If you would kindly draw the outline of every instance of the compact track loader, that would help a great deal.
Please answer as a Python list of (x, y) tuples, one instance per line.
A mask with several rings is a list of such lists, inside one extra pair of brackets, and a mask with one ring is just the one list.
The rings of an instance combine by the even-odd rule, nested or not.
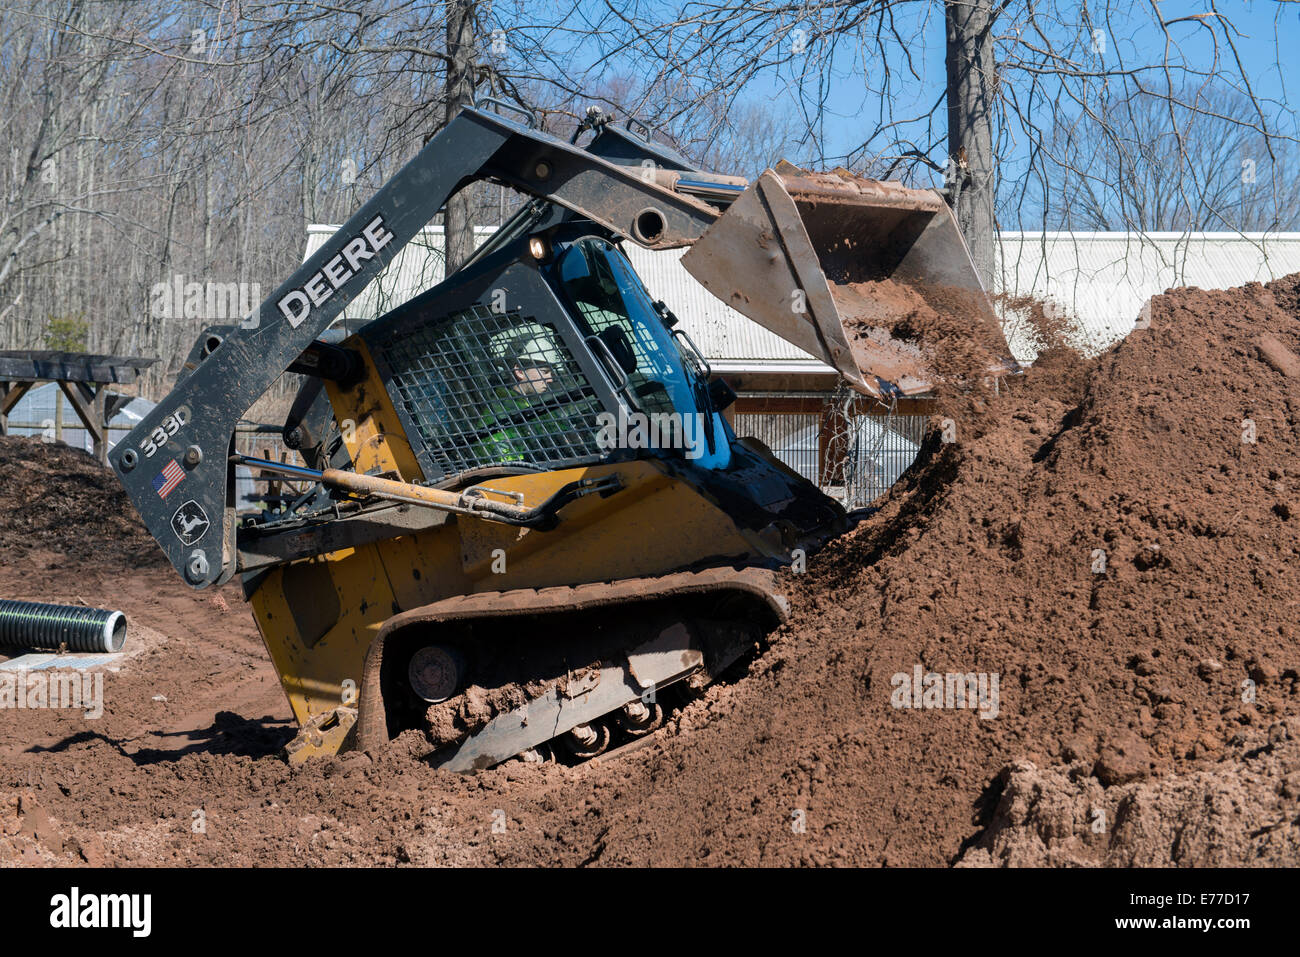
[[(202, 589), (238, 576), (302, 732), (289, 745), (290, 760), (379, 744), (410, 728), (424, 731), (435, 764), (460, 771), (485, 768), (514, 757), (582, 759), (655, 730), (671, 707), (749, 652), (786, 614), (780, 568), (850, 527), (845, 510), (751, 439), (738, 438), (722, 414), (734, 397), (665, 305), (648, 294), (619, 247), (628, 241), (653, 250), (690, 246), (684, 264), (718, 298), (831, 365), (862, 392), (881, 397), (926, 390), (935, 380), (926, 349), (893, 334), (907, 323), (862, 291), (884, 279), (929, 297), (931, 286), (962, 290), (970, 298), (969, 324), (1000, 334), (947, 204), (936, 194), (836, 173), (810, 174), (784, 164), (751, 183), (698, 170), (670, 150), (593, 112), (568, 142), (478, 107), (464, 110), (238, 327), (209, 330), (197, 342), (173, 391), (113, 450), (112, 464), (152, 534), (190, 587)], [(525, 206), (445, 280), (346, 337), (331, 326), (343, 309), (443, 207), (449, 196), (479, 179), (503, 184), (530, 197)], [(306, 377), (281, 431), (303, 466), (238, 455), (232, 439), (242, 416), (286, 368)], [(280, 510), (252, 516), (237, 514), (234, 476), (238, 465), (298, 486), (302, 493)]]

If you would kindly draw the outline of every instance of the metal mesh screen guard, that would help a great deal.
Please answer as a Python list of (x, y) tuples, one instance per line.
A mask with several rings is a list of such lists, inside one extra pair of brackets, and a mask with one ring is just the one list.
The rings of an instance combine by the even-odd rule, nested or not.
[(518, 311), (499, 313), (477, 304), (388, 339), (382, 348), (390, 372), (392, 397), (413, 424), (424, 445), (422, 460), (427, 479), (436, 480), (472, 469), (491, 466), (523, 466), (547, 469), (603, 457), (596, 443), (601, 403), (573, 356), (555, 330)]

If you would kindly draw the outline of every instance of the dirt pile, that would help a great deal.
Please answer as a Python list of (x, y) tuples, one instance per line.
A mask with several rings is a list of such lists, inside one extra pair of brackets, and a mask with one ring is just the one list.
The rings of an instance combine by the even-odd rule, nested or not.
[(0, 545), (10, 559), (17, 559), (34, 549), (50, 549), (73, 559), (101, 562), (121, 561), (131, 566), (152, 565), (165, 561), (161, 551), (141, 523), (117, 477), (86, 452), (32, 438), (0, 437), (0, 511), (5, 517), (0, 523)]
[[(1300, 707), (1297, 685), (1300, 566), (1292, 521), (1300, 479), (1294, 383), (1262, 359), (1256, 340), (1265, 332), (1300, 352), (1295, 278), (1223, 293), (1179, 289), (1153, 302), (1152, 324), (1091, 364), (1057, 351), (999, 395), (977, 395), (948, 445), (936, 433), (878, 515), (816, 557), (794, 598), (792, 619), (739, 685), (713, 689), (706, 704), (685, 711), (660, 749), (626, 761), (617, 774), (589, 772), (577, 826), (595, 846), (593, 859), (608, 863), (839, 863), (899, 865), (1008, 862), (1013, 841), (1046, 829), (1058, 849), (1076, 841), (1091, 850), (1079, 862), (1192, 863), (1300, 860), (1300, 806), (1288, 781), (1298, 767), (1290, 739)], [(1109, 792), (1105, 821), (1085, 813), (1049, 814), (1050, 802), (998, 818), (1004, 795), (1014, 807), (1028, 762), (1071, 787), (1057, 800), (1088, 803)], [(997, 703), (899, 690), (925, 675), (997, 680)], [(1196, 794), (1230, 795), (1252, 793), (1230, 828), (1208, 817)], [(1221, 837), (1184, 845), (1172, 837), (1195, 820)], [(1139, 835), (1125, 807), (1150, 809)], [(541, 842), (514, 850), (526, 860), (545, 855)]]
[[(1180, 289), (1152, 301), (1152, 329), (1136, 331), (1089, 370), (1049, 352), (1050, 374), (987, 402), (975, 442), (943, 445), (933, 441), (876, 521), (820, 558), (803, 607), (823, 606), (826, 612), (795, 627), (832, 634), (868, 631), (862, 681), (878, 704), (894, 676), (919, 665), (927, 672), (998, 673), (1002, 708), (995, 721), (944, 712), (904, 711), (879, 723), (899, 748), (937, 771), (947, 761), (951, 783), (969, 797), (997, 755), (1047, 766), (1059, 762), (1110, 786), (1227, 762), (1226, 774), (1240, 776), (1243, 757), (1290, 735), (1284, 719), (1298, 713), (1300, 566), (1293, 518), (1300, 504), (1299, 381), (1279, 372), (1258, 347), (1262, 335), (1273, 335), (1288, 351), (1300, 351), (1300, 317), (1295, 310), (1297, 278), (1225, 292)], [(1282, 827), (1292, 863), (1299, 859), (1295, 800)], [(981, 823), (996, 804), (997, 781), (983, 800)], [(1282, 759), (1279, 774), (1295, 769), (1294, 751)], [(1085, 385), (1081, 405), (1069, 407), (1078, 386)]]

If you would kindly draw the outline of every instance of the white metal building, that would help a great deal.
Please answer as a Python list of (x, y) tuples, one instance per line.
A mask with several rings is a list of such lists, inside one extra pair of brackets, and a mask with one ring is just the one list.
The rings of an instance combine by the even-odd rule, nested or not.
[[(1300, 233), (1227, 233), (1003, 232), (999, 239), (994, 293), (1037, 298), (1059, 306), (1076, 332), (1081, 347), (1098, 352), (1128, 334), (1147, 299), (1177, 285), (1223, 290), (1252, 281), (1266, 282), (1300, 270)], [(664, 299), (719, 374), (834, 375), (827, 366), (723, 304), (694, 280), (679, 262), (684, 250), (648, 251), (628, 242), (626, 253), (654, 297)], [(432, 226), (406, 247), (386, 272), (347, 308), (346, 316), (359, 320), (372, 319), (442, 280), (442, 226)], [(314, 224), (309, 227), (304, 259), (313, 254), (338, 227)], [(1012, 349), (1019, 359), (1033, 359), (1033, 345), (1017, 338), (1017, 316), (1007, 316)], [(494, 229), (480, 226), (475, 232), (485, 239)]]
[[(996, 291), (1015, 297), (1029, 296), (1061, 306), (1081, 349), (1095, 353), (1122, 339), (1133, 327), (1148, 299), (1174, 286), (1195, 286), (1207, 289), (1227, 289), (1253, 281), (1266, 282), (1300, 271), (1300, 233), (1125, 233), (1003, 232), (1000, 238)], [(1017, 317), (1007, 316), (1008, 341), (1018, 359), (1032, 360), (1034, 348), (1021, 337)]]

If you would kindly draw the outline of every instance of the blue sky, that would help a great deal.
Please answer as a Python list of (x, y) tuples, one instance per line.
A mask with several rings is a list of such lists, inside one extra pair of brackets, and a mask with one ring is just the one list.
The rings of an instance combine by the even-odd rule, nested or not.
[[(906, 47), (891, 46), (887, 64), (896, 81), (886, 104), (875, 86), (885, 64), (857, 50), (852, 39), (843, 40), (832, 57), (826, 47), (809, 49), (816, 67), (800, 78), (790, 63), (768, 71), (747, 86), (739, 99), (772, 104), (772, 110), (799, 113), (799, 103), (825, 102), (811, 138), (798, 161), (824, 166), (842, 162), (863, 143), (882, 114), (897, 118), (926, 116), (941, 98), (944, 85), (944, 21), (941, 1), (899, 4), (895, 19)], [(1250, 88), (1265, 104), (1268, 122), (1287, 135), (1297, 129), (1289, 98), (1295, 83), (1294, 51), (1300, 50), (1300, 4), (1240, 0), (1219, 5), (1229, 20)], [(1100, 57), (1087, 66), (1111, 69), (1117, 64), (1160, 63), (1165, 40), (1147, 3), (1116, 3), (1114, 13), (1090, 5), (1102, 31)], [(673, 0), (576, 0), (576, 6), (556, 15), (559, 33), (549, 33), (548, 44), (567, 36), (575, 45), (572, 62), (579, 67), (591, 65), (597, 45), (608, 51), (610, 40), (577, 39), (586, 24), (610, 17), (611, 6), (643, 22), (672, 19), (682, 6)], [(1072, 47), (1082, 57), (1090, 56), (1091, 37), (1068, 23), (1078, 24), (1081, 5), (1063, 0), (1037, 0), (1047, 26), (1046, 43), (1056, 52)], [(1215, 54), (1209, 31), (1195, 22), (1186, 21), (1170, 26), (1170, 62), (1194, 70), (1209, 70)], [(901, 127), (901, 138), (927, 150), (941, 164), (945, 155), (945, 119), (941, 105), (928, 136), (925, 121), (910, 122)], [(605, 63), (604, 76), (644, 75), (645, 65), (635, 50), (624, 50)], [(1214, 14), (1209, 2), (1160, 2), (1157, 7), (1165, 21)], [(1240, 85), (1237, 63), (1223, 47), (1220, 66)], [(1021, 7), (1013, 0), (997, 31), (1005, 34)], [(1026, 73), (1013, 70), (1005, 75), (1012, 87), (1022, 86)], [(873, 141), (871, 152), (884, 151), (897, 133)], [(1054, 117), (1032, 110), (1034, 122), (1049, 125)], [(1009, 149), (1012, 161), (1025, 147), (1018, 141)], [(1146, 83), (1161, 82), (1160, 73), (1142, 74)], [(906, 59), (920, 79), (908, 76)], [(999, 45), (999, 57), (1007, 55), (1008, 45)], [(798, 21), (786, 21), (787, 30), (799, 25)]]
[[(1290, 100), (1297, 81), (1295, 61), (1300, 50), (1300, 5), (1256, 2), (1229, 3), (1227, 13), (1240, 34), (1232, 34), (1250, 87), (1265, 104), (1267, 115), (1283, 133), (1292, 134), (1297, 130)], [(841, 53), (827, 72), (832, 80), (824, 124), (826, 163), (839, 161), (860, 145), (863, 137), (873, 128), (881, 107), (880, 97), (872, 90), (865, 66), (853, 56)], [(945, 81), (943, 19), (937, 4), (914, 16), (912, 26), (918, 43), (910, 44), (907, 53), (924, 82), (896, 85), (892, 104), (895, 117), (927, 114), (942, 95)], [(1159, 62), (1165, 38), (1141, 7), (1126, 19), (1114, 19), (1104, 35), (1103, 63), (1113, 67), (1122, 57), (1127, 64)], [(1170, 50), (1171, 63), (1184, 63), (1193, 70), (1210, 70), (1214, 62), (1214, 48), (1205, 29), (1190, 22), (1172, 25), (1170, 35), (1177, 45)], [(794, 104), (801, 91), (806, 98), (818, 95), (814, 84), (804, 83), (802, 89), (789, 77), (772, 77), (767, 88), (756, 87), (752, 94)], [(1206, 3), (1162, 3), (1159, 8), (1166, 19), (1207, 12)], [(1230, 51), (1220, 44), (1219, 62), (1238, 84), (1238, 66)], [(918, 122), (905, 127), (919, 144), (923, 141), (925, 125)], [(945, 128), (941, 109), (932, 136), (942, 136)], [(893, 69), (900, 69), (901, 52), (890, 58)], [(1151, 82), (1159, 81), (1157, 74), (1146, 75)]]

